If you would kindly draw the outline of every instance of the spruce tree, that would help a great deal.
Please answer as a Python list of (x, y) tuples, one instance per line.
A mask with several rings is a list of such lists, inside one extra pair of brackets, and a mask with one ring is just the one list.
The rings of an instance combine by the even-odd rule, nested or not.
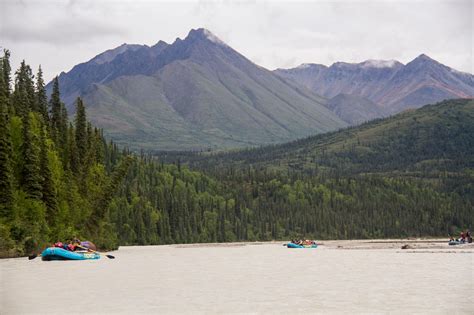
[(10, 87), (11, 81), (11, 68), (9, 58), (10, 60), (10, 51), (6, 49), (4, 49), (4, 55), (1, 61), (2, 61), (2, 71), (1, 75), (3, 76), (3, 84), (5, 84), (6, 89), (3, 91), (7, 100), (10, 96), (11, 92), (11, 85)]
[(88, 146), (88, 139), (86, 115), (84, 106), (81, 98), (78, 97), (76, 103), (75, 129), (75, 142), (77, 146), (77, 150), (78, 158), (80, 165), (85, 165), (85, 157), (87, 156)]
[(129, 169), (133, 162), (133, 158), (130, 156), (124, 156), (120, 163), (112, 173), (110, 177), (110, 182), (104, 187), (101, 195), (95, 203), (95, 207), (94, 218), (92, 218), (93, 223), (97, 223), (97, 220), (103, 218), (109, 205), (112, 200), (114, 195), (119, 187), (120, 184), (125, 177)]
[(64, 103), (61, 102), (61, 105), (60, 110), (61, 110), (59, 126), (58, 134), (59, 142), (59, 147), (64, 165), (68, 165), (67, 164), (69, 160), (68, 139), (68, 116), (66, 108)]
[(36, 101), (38, 109), (38, 110), (42, 116), (44, 121), (48, 126), (49, 124), (48, 105), (48, 101), (46, 93), (42, 70), (41, 65), (40, 65), (38, 69), (36, 84)]
[(29, 110), (37, 112), (40, 112), (38, 106), (37, 97), (36, 97), (34, 80), (34, 76), (32, 70), (30, 66), (26, 64), (25, 67), (25, 87), (28, 97), (28, 106)]
[(42, 199), (48, 211), (46, 218), (49, 224), (52, 224), (54, 218), (57, 212), (57, 200), (56, 191), (49, 163), (48, 154), (49, 149), (46, 138), (47, 126), (42, 126), (40, 133), (40, 173), (42, 180), (41, 184), (42, 188)]
[(54, 141), (58, 146), (59, 142), (59, 133), (61, 121), (61, 105), (58, 76), (56, 76), (53, 81), (53, 87), (50, 101), (51, 115), (51, 122), (52, 136)]
[(29, 114), (23, 118), (23, 141), (22, 145), (23, 163), (21, 175), (21, 187), (27, 194), (29, 198), (41, 200), (42, 198), (42, 188), (41, 184), (43, 180), (40, 174), (40, 162), (38, 149), (35, 143), (35, 135), (31, 129), (30, 122), (31, 118)]
[(27, 67), (24, 59), (21, 63), (20, 68), (16, 71), (15, 84), (15, 90), (13, 94), (13, 102), (14, 112), (16, 116), (25, 117), (31, 109), (29, 95), (29, 91), (28, 84), (29, 84)]
[(0, 218), (4, 218), (8, 220), (12, 220), (13, 196), (13, 171), (11, 163), (12, 151), (9, 124), (7, 100), (3, 82), (3, 75), (0, 79), (0, 85), (2, 90), (0, 90)]
[(68, 132), (68, 143), (69, 163), (68, 161), (69, 168), (72, 172), (72, 173), (76, 175), (78, 174), (80, 170), (78, 156), (78, 151), (76, 143), (75, 132), (74, 126), (70, 122)]

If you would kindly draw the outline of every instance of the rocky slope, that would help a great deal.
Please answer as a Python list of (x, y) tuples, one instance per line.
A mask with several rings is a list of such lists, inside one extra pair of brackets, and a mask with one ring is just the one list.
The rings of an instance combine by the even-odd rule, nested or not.
[(330, 98), (342, 93), (364, 97), (381, 106), (388, 112), (393, 114), (409, 108), (417, 108), (423, 105), (440, 101), (445, 99), (460, 98), (474, 98), (474, 75), (457, 71), (442, 64), (423, 54), (405, 65), (397, 61), (370, 60), (357, 64), (340, 62), (335, 63), (329, 67), (316, 64), (305, 64), (293, 69), (278, 69), (274, 72), (283, 77), (303, 85), (320, 95)]
[(80, 95), (84, 98), (89, 116), (93, 123), (103, 128), (106, 134), (119, 143), (133, 147), (158, 150), (196, 149), (241, 147), (283, 142), (344, 127), (346, 123), (324, 106), (326, 100), (305, 88), (286, 81), (272, 72), (256, 65), (204, 29), (190, 31), (184, 40), (178, 38), (174, 43), (168, 44), (161, 41), (154, 46), (124, 45), (105, 52), (59, 76), (61, 94), (68, 106), (72, 107), (75, 98)]

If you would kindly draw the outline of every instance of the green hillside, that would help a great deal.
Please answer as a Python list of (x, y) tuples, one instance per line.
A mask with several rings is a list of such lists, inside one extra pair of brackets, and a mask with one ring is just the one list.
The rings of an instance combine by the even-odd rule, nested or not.
[(276, 170), (294, 170), (312, 172), (316, 170), (329, 170), (343, 174), (384, 173), (419, 174), (437, 176), (439, 172), (465, 172), (474, 167), (474, 100), (453, 100), (426, 106), (417, 110), (410, 110), (389, 118), (376, 120), (359, 126), (296, 141), (285, 144), (229, 153), (224, 153), (208, 156), (191, 154), (189, 158), (181, 157), (190, 160), (191, 164), (207, 170), (208, 165), (214, 165), (218, 168), (225, 165), (251, 165), (260, 167), (264, 166)]

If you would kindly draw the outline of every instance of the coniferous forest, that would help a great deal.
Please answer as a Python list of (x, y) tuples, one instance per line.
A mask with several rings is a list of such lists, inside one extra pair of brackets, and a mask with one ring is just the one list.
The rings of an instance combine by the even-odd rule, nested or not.
[(104, 138), (102, 131), (87, 121), (85, 103), (78, 97), (73, 116), (69, 116), (61, 97), (58, 79), (54, 80), (51, 98), (47, 96), (41, 68), (34, 72), (24, 61), (13, 75), (9, 59), (10, 53), (5, 49), (0, 65), (0, 258), (25, 255), (39, 250), (52, 242), (76, 237), (93, 241), (102, 249), (111, 249), (126, 245), (273, 240), (280, 240), (298, 237), (322, 239), (371, 238), (427, 236), (446, 236), (474, 226), (474, 102), (467, 100), (449, 101), (335, 132), (280, 145), (216, 154), (205, 152), (132, 153)]

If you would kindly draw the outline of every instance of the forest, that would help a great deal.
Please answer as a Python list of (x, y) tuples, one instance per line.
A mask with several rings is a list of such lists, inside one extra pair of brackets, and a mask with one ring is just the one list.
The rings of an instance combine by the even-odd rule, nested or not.
[(55, 241), (76, 237), (93, 241), (101, 250), (114, 249), (121, 245), (139, 245), (180, 243), (285, 240), (291, 238), (336, 239), (430, 236), (444, 236), (472, 226), (474, 221), (474, 106), (472, 101), (463, 100), (449, 101), (362, 125), (285, 144), (223, 153), (195, 152), (131, 152), (106, 139), (102, 131), (87, 121), (86, 104), (78, 97), (71, 117), (61, 99), (59, 81), (54, 78), (51, 98), (46, 94), (41, 67), (35, 73), (24, 60), (12, 76), (10, 52), (5, 49), (0, 64), (0, 257), (21, 256), (36, 252)]

